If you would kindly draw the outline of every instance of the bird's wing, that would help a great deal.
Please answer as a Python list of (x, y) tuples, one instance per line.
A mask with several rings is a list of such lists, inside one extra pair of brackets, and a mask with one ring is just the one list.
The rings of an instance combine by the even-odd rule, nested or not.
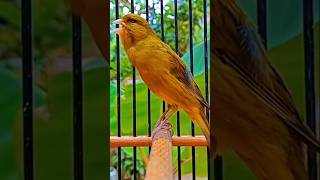
[(211, 46), (213, 53), (220, 60), (234, 69), (238, 73), (240, 78), (247, 87), (263, 102), (279, 115), (284, 124), (293, 132), (297, 134), (306, 144), (310, 145), (319, 151), (320, 149), (320, 143), (309, 128), (303, 123), (297, 111), (290, 93), (281, 77), (268, 61), (265, 49), (260, 38), (246, 16), (237, 5), (234, 0), (224, 0), (226, 1), (215, 0), (214, 2), (213, 30), (215, 46)]
[(203, 97), (199, 88), (195, 82), (191, 73), (187, 68), (186, 66), (180, 57), (166, 44), (162, 42), (161, 42), (163, 50), (164, 50), (170, 55), (169, 60), (169, 62), (173, 65), (169, 66), (171, 67), (169, 71), (172, 76), (176, 79), (178, 83), (188, 91), (190, 92), (198, 99), (201, 104), (208, 108), (209, 108), (209, 105)]

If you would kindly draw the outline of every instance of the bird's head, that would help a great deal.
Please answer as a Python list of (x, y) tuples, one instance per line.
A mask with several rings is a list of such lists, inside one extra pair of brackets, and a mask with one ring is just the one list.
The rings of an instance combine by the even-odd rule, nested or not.
[(123, 15), (122, 19), (115, 20), (114, 23), (119, 24), (119, 28), (114, 29), (113, 32), (117, 33), (120, 37), (121, 38), (129, 38), (135, 41), (137, 41), (141, 40), (145, 38), (149, 35), (151, 34), (153, 35), (154, 33), (152, 29), (146, 20), (140, 16), (136, 14), (128, 14), (124, 16)]

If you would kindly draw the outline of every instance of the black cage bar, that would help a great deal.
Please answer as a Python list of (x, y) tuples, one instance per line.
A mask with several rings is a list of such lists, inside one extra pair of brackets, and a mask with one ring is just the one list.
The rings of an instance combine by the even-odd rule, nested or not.
[[(192, 0), (189, 0), (189, 8), (188, 6), (189, 14), (189, 44), (190, 60), (189, 58), (190, 64), (190, 68), (192, 75), (194, 74), (194, 70), (193, 47), (193, 23)], [(195, 153), (196, 150), (194, 146), (191, 147), (192, 155), (192, 179), (195, 180), (196, 178), (196, 160)], [(191, 122), (191, 135), (194, 136), (195, 136), (195, 129), (194, 124), (195, 123)]]
[(73, 37), (72, 35), (73, 57), (73, 130), (73, 134), (74, 168), (74, 180), (84, 180), (83, 167), (83, 94), (83, 89), (82, 66), (82, 57), (81, 24), (81, 17), (77, 16), (72, 16), (72, 31)]
[[(120, 138), (121, 136), (121, 119), (120, 121), (121, 115), (121, 103), (120, 99), (121, 97), (120, 80), (121, 82), (120, 75), (120, 70), (121, 72), (120, 65), (120, 47), (119, 36), (116, 36), (116, 56), (117, 66), (116, 64), (117, 72), (117, 133)], [(121, 166), (122, 168), (121, 158), (122, 160), (121, 151), (121, 147), (118, 147), (118, 165), (117, 163), (118, 169), (118, 179), (122, 179), (121, 173), (122, 175)], [(115, 0), (116, 15), (116, 19), (119, 19), (119, 4), (118, 0)], [(117, 28), (120, 25), (116, 25)]]
[[(177, 0), (174, 0), (174, 22), (175, 44), (175, 50), (177, 54), (179, 51), (179, 42), (178, 40), (179, 36), (178, 29), (179, 31), (178, 22), (178, 7)], [(181, 180), (181, 174), (182, 176), (181, 169), (181, 148), (179, 145), (177, 148), (178, 153), (177, 156), (178, 172), (178, 180)], [(177, 136), (180, 136), (180, 112), (177, 112), (177, 117), (176, 121), (177, 127)]]
[(32, 36), (31, 5), (31, 0), (21, 0), (21, 23), (22, 51), (23, 55), (22, 57), (23, 75), (22, 79), (23, 79), (23, 131), (24, 154), (23, 152), (24, 158), (24, 176), (25, 180), (33, 180), (34, 175), (34, 171), (33, 138), (33, 71), (32, 64), (33, 66), (32, 45)]
[[(305, 69), (305, 85), (306, 91), (305, 89), (306, 95), (306, 119), (307, 123), (315, 135), (316, 133), (316, 126), (315, 103), (315, 87), (314, 83), (315, 79), (314, 64), (314, 49), (313, 20), (313, 0), (304, 0), (302, 5), (303, 9), (303, 19), (304, 41), (304, 47)], [(308, 164), (308, 172), (310, 180), (317, 180), (317, 171), (319, 171), (319, 166), (317, 163), (317, 153), (311, 150), (308, 150), (308, 158), (307, 156), (308, 161), (307, 166)]]
[(267, 0), (258, 0), (257, 3), (257, 22), (258, 32), (260, 35), (262, 39), (265, 46), (267, 47)]

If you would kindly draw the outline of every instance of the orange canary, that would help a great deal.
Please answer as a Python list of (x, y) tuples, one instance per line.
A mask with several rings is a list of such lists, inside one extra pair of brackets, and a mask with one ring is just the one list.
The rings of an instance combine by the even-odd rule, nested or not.
[(132, 14), (127, 14), (121, 19), (116, 20), (115, 23), (121, 26), (113, 31), (119, 35), (122, 44), (133, 66), (137, 68), (143, 80), (152, 92), (164, 100), (168, 104), (168, 108), (161, 117), (157, 127), (159, 127), (169, 119), (176, 112), (181, 109), (185, 111), (190, 116), (194, 123), (200, 127), (209, 144), (210, 142), (210, 133), (206, 116), (206, 110), (209, 106), (203, 97), (191, 73), (187, 68), (182, 59), (166, 44), (161, 41), (156, 35), (146, 20), (138, 15)]
[(215, 136), (217, 140), (217, 151), (220, 153), (226, 150), (232, 150), (241, 158), (256, 176), (259, 180), (305, 180), (309, 179), (306, 171), (305, 154), (305, 144), (314, 150), (320, 151), (320, 144), (312, 132), (303, 122), (295, 106), (292, 98), (283, 80), (280, 75), (270, 63), (267, 58), (265, 49), (255, 29), (234, 0), (213, 0), (211, 12), (212, 23), (211, 27), (213, 35), (211, 50), (212, 71), (211, 76), (211, 89), (213, 96), (211, 105), (212, 119), (214, 123)]

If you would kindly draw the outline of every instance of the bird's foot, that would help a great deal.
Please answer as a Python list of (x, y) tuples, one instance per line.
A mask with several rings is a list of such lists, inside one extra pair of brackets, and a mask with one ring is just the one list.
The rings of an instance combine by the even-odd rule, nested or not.
[(157, 124), (155, 129), (152, 131), (151, 136), (152, 138), (154, 136), (156, 132), (160, 130), (165, 122), (165, 119), (160, 119), (160, 120)]
[(152, 137), (154, 136), (156, 132), (162, 129), (164, 129), (170, 131), (172, 134), (172, 126), (170, 122), (167, 121), (169, 120), (165, 117), (161, 119), (160, 120), (156, 126), (156, 128), (152, 131), (151, 136)]
[(164, 129), (170, 132), (172, 136), (173, 133), (173, 130), (172, 125), (168, 120), (166, 123), (164, 123), (161, 129)]

